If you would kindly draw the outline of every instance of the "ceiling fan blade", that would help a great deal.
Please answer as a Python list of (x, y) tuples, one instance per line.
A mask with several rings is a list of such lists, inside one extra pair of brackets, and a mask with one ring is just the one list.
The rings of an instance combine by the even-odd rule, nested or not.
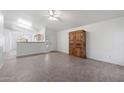
[(49, 18), (50, 20), (62, 22), (62, 19), (60, 17), (50, 16)]
[(60, 18), (60, 14), (56, 14), (56, 11), (54, 10), (49, 10), (48, 12), (50, 13), (47, 15), (40, 15), (43, 16), (48, 17), (49, 20), (62, 22), (62, 19)]

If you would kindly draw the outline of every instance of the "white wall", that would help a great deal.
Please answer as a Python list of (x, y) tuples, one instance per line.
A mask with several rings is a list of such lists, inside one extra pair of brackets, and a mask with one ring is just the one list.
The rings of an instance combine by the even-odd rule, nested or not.
[(4, 22), (3, 16), (1, 10), (0, 12), (0, 66), (2, 64), (3, 60), (3, 52), (4, 40), (4, 34), (3, 29), (4, 31), (3, 26), (3, 20)]
[(53, 51), (57, 50), (57, 32), (51, 29), (47, 28), (46, 29), (46, 41), (45, 41), (49, 46), (49, 51)]
[(87, 49), (87, 57), (90, 58), (107, 62), (122, 65), (124, 65), (124, 17), (120, 17), (122, 18), (118, 18), (110, 20), (109, 20), (102, 22), (91, 24), (84, 26), (79, 27), (70, 29), (68, 30), (58, 32), (58, 37), (57, 35), (58, 41), (58, 46), (57, 44), (58, 51), (62, 51), (63, 52), (68, 53), (69, 49), (69, 47), (68, 32), (78, 30), (83, 29), (87, 31), (87, 43), (86, 41)]

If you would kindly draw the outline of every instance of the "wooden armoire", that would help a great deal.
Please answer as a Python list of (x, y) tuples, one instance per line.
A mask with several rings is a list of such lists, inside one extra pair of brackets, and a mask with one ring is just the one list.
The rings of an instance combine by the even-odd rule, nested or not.
[(78, 31), (69, 32), (69, 55), (78, 56), (76, 57), (86, 58), (86, 31), (82, 30)]

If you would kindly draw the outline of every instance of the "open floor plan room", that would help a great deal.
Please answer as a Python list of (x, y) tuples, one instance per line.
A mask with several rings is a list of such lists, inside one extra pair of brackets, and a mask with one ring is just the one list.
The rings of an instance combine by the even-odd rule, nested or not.
[(124, 11), (122, 10), (63, 10), (1, 10), (0, 13), (0, 82), (124, 82)]

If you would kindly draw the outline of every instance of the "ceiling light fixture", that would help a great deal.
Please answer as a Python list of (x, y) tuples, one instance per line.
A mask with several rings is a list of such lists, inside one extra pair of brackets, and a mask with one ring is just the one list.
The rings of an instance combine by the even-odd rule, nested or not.
[(58, 21), (57, 16), (56, 18), (55, 11), (53, 10), (49, 10), (49, 20), (54, 21)]
[(51, 16), (50, 15), (49, 20), (53, 21), (57, 21), (59, 20), (55, 17)]
[(50, 21), (62, 21), (60, 17), (60, 14), (57, 14), (57, 11), (53, 10), (48, 10), (49, 15), (48, 13), (48, 15), (41, 15), (43, 16), (47, 16)]

